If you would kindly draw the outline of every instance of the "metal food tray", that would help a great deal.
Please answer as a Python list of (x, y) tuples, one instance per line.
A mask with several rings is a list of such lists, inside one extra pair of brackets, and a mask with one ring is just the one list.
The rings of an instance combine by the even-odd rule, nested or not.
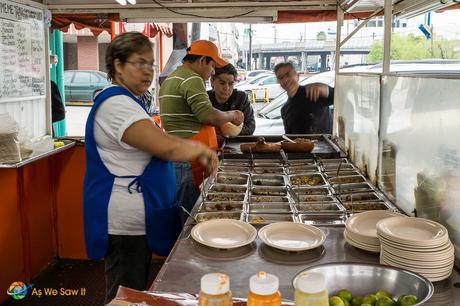
[(202, 202), (199, 207), (198, 212), (239, 212), (245, 210), (244, 202), (242, 201), (224, 201), (220, 202)]
[(217, 183), (225, 184), (240, 185), (247, 185), (248, 183), (248, 177), (250, 177), (246, 174), (244, 174), (225, 172), (218, 172), (216, 176), (215, 181)]
[[(289, 135), (290, 139), (299, 138), (306, 138), (310, 139), (314, 142), (315, 146), (312, 152), (308, 153), (287, 153), (288, 159), (307, 159), (315, 157), (313, 156), (318, 156), (322, 158), (337, 158), (341, 156), (341, 150), (336, 144), (331, 141), (330, 136), (319, 134), (311, 135), (299, 134), (297, 135)], [(264, 136), (262, 135), (256, 136), (250, 135), (252, 136), (241, 136), (226, 138), (224, 143), (221, 148), (219, 154), (225, 156), (225, 158), (247, 159), (251, 158), (251, 153), (242, 153), (239, 146), (244, 143), (255, 143), (260, 137), (264, 137), (267, 143), (273, 143), (282, 141), (283, 137), (276, 135), (277, 136), (271, 135)], [(281, 152), (274, 152), (272, 153), (253, 153), (252, 157), (256, 159), (261, 158), (263, 159), (268, 158), (282, 160)]]
[(285, 202), (273, 202), (269, 203), (260, 203), (250, 204), (249, 207), (249, 213), (254, 214), (260, 214), (258, 213), (266, 214), (270, 214), (274, 213), (275, 214), (292, 213), (294, 212), (290, 204)]
[(282, 175), (262, 175), (256, 174), (258, 175), (252, 175), (251, 178), (251, 182), (253, 186), (284, 186), (286, 185), (286, 181), (284, 176)]
[(368, 192), (372, 192), (375, 190), (373, 186), (367, 182), (363, 183), (359, 183), (343, 184), (337, 184), (332, 186), (333, 190), (334, 193), (339, 194), (359, 193)]
[(284, 202), (288, 203), (289, 202), (289, 198), (286, 196), (257, 196), (251, 195), (250, 200), (250, 204), (259, 203), (263, 203), (280, 202)]
[(292, 187), (292, 190), (298, 195), (296, 196), (305, 195), (327, 195), (331, 194), (331, 190), (327, 187), (303, 187), (295, 186), (297, 187)]
[(206, 196), (205, 202), (209, 201), (212, 202), (217, 202), (236, 201), (244, 201), (245, 199), (246, 194), (230, 193), (207, 193)]
[(380, 201), (382, 200), (376, 192), (364, 192), (366, 193), (361, 193), (343, 194), (338, 196), (341, 202), (346, 203), (346, 202), (367, 201)]
[(353, 175), (351, 176), (344, 176), (334, 177), (329, 179), (330, 184), (342, 184), (359, 183), (366, 182), (366, 180), (363, 176), (359, 175)]
[(284, 168), (280, 166), (276, 166), (264, 167), (258, 166), (252, 168), (251, 173), (256, 174), (284, 174)]
[(339, 173), (337, 173), (337, 170), (328, 170), (323, 173), (327, 175), (326, 176), (331, 178), (334, 177), (338, 177), (354, 175), (360, 175), (362, 174), (358, 171), (360, 170), (345, 170), (341, 169)]
[(289, 174), (308, 173), (316, 173), (320, 171), (320, 169), (315, 165), (308, 165), (304, 166), (291, 166), (288, 168), (288, 172)]
[(341, 215), (327, 214), (298, 214), (299, 222), (315, 226), (344, 226), (345, 224), (345, 216)]
[(255, 159), (252, 161), (252, 165), (255, 167), (270, 167), (283, 166), (284, 164), (284, 163), (283, 159)]
[(241, 212), (204, 212), (198, 213), (194, 216), (197, 222), (202, 222), (210, 220), (219, 219), (232, 219), (236, 220), (245, 221), (246, 217), (244, 213), (240, 211)]
[(253, 195), (262, 196), (266, 195), (267, 196), (286, 196), (287, 194), (287, 188), (284, 186), (253, 186), (251, 190), (251, 194)]
[[(323, 168), (324, 166), (325, 171), (337, 171), (338, 168), (339, 170), (339, 163), (335, 164), (331, 163), (332, 164), (322, 164)], [(355, 170), (356, 169), (354, 165), (350, 163), (342, 163), (340, 166), (340, 171), (353, 170)]]
[(234, 185), (218, 183), (213, 184), (209, 187), (208, 192), (213, 193), (238, 193), (245, 194), (247, 190), (247, 186), (241, 185)]
[(345, 209), (339, 204), (336, 202), (332, 201), (330, 202), (306, 202), (296, 203), (294, 207), (296, 207), (295, 208), (299, 214), (319, 213), (326, 214), (339, 214), (343, 215), (345, 211)]
[(350, 163), (349, 162), (347, 158), (330, 158), (328, 159), (322, 158), (318, 161), (324, 165), (331, 164), (338, 164), (342, 163), (342, 165)]
[[(323, 186), (327, 185), (326, 181), (323, 176), (319, 173), (307, 173), (305, 174), (301, 174), (289, 175), (289, 179), (290, 181), (292, 186)], [(304, 177), (309, 181), (304, 183), (299, 181), (303, 178)]]
[(330, 195), (299, 195), (298, 197), (300, 202), (332, 202), (336, 201), (336, 199)]
[(359, 212), (374, 210), (395, 210), (389, 204), (383, 201), (362, 201), (358, 202), (350, 202), (342, 203), (342, 204), (348, 213)]
[(249, 167), (250, 165), (250, 164), (249, 160), (241, 159), (229, 159), (225, 158), (220, 161), (220, 165), (225, 166), (242, 166)]
[(296, 222), (296, 216), (293, 214), (248, 214), (247, 217), (247, 222), (251, 224), (267, 224), (279, 222)]
[(224, 172), (242, 173), (249, 173), (249, 167), (243, 167), (245, 166), (238, 167), (240, 166), (227, 166), (223, 165), (225, 166), (220, 166), (218, 167), (219, 171)]
[(312, 166), (316, 165), (316, 163), (314, 159), (295, 159), (293, 160), (289, 159), (288, 161), (288, 165), (291, 166), (295, 166), (293, 167), (300, 166)]

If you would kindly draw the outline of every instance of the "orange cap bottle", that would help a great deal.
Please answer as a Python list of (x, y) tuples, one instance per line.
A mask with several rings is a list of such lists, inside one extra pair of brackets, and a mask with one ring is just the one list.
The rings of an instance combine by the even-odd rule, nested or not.
[(260, 272), (250, 278), (250, 290), (248, 296), (247, 306), (281, 306), (281, 295), (279, 291), (279, 281), (277, 277), (271, 274), (264, 272)]

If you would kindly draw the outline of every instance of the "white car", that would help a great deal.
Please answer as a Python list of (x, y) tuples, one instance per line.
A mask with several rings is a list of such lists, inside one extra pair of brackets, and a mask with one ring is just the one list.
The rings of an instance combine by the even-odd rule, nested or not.
[[(238, 86), (238, 90), (245, 91), (249, 96), (251, 102), (260, 102), (264, 102), (268, 97), (268, 100), (272, 100), (278, 96), (284, 91), (279, 84), (275, 74), (271, 74), (254, 80), (240, 86)], [(255, 96), (255, 101), (254, 100), (254, 94)]]

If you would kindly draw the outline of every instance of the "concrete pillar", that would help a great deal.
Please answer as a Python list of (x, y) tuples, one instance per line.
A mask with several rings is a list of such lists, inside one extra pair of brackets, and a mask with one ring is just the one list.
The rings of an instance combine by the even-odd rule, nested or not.
[(257, 69), (263, 69), (263, 65), (264, 57), (263, 53), (259, 53), (259, 62), (257, 66)]
[(307, 52), (303, 51), (302, 53), (301, 51), (301, 71), (303, 72), (307, 72)]
[(324, 72), (327, 71), (327, 55), (326, 53), (322, 53), (321, 56), (321, 68), (320, 72)]
[(267, 56), (265, 57), (266, 61), (265, 69), (267, 70), (271, 70), (271, 56)]
[(78, 48), (77, 52), (78, 60), (78, 70), (98, 70), (99, 68), (98, 42), (97, 37), (93, 36), (78, 36), (77, 40)]
[(285, 55), (284, 58), (284, 62), (287, 62), (288, 60), (288, 56)]

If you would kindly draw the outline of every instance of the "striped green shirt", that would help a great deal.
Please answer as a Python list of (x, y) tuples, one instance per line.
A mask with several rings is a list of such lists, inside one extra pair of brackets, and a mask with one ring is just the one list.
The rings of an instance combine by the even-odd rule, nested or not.
[(206, 91), (203, 79), (196, 73), (182, 66), (180, 66), (164, 80), (159, 92), (160, 112), (161, 121), (163, 126), (168, 133), (184, 138), (189, 138), (198, 133), (202, 126), (201, 122), (206, 118), (212, 108), (212, 104), (209, 99), (208, 95)]

